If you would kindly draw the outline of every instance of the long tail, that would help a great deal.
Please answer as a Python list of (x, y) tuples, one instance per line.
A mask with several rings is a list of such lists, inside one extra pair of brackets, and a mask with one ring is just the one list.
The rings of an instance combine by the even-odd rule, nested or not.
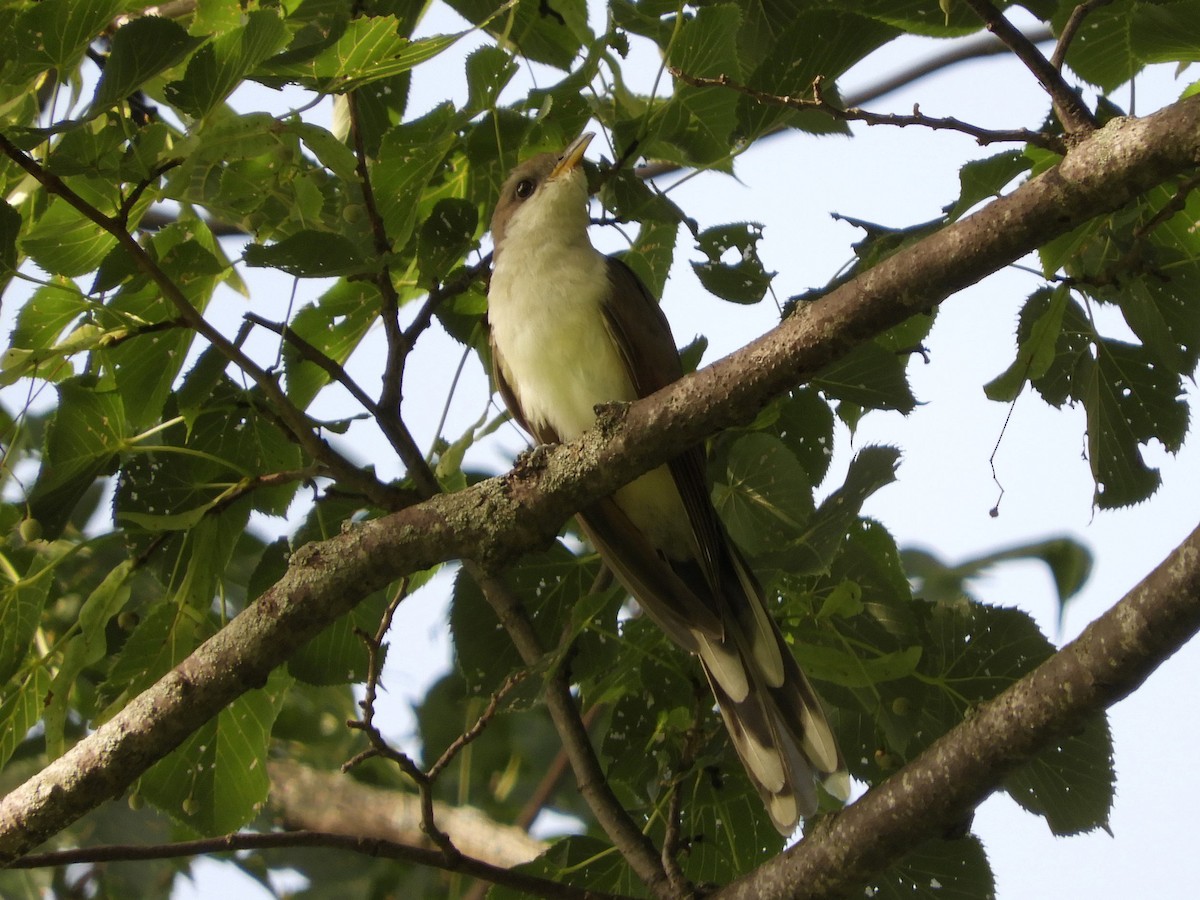
[[(729, 638), (723, 647), (703, 646), (699, 654), (723, 720), (743, 765), (759, 793), (775, 827), (786, 836), (794, 831), (801, 817), (811, 816), (818, 806), (815, 783), (819, 778), (833, 795), (847, 800), (849, 785), (845, 765), (817, 695), (776, 630), (772, 627), (782, 661), (782, 676), (769, 681), (754, 656), (729, 647)], [(741, 668), (743, 676), (729, 679), (731, 663)]]

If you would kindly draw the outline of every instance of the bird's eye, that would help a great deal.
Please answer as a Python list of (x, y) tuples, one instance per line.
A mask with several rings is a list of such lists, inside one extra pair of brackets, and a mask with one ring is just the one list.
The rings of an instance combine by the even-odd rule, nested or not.
[(526, 199), (532, 195), (535, 189), (535, 184), (532, 180), (526, 179), (518, 182), (515, 189), (516, 196), (521, 199)]

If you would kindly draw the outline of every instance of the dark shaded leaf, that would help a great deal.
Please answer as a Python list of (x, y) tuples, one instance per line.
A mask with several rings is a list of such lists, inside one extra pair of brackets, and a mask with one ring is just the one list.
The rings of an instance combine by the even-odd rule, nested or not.
[(128, 21), (113, 35), (111, 51), (96, 89), (90, 111), (91, 115), (97, 115), (114, 104), (122, 101), (154, 76), (178, 63), (201, 42), (172, 19), (159, 16), (141, 16)]

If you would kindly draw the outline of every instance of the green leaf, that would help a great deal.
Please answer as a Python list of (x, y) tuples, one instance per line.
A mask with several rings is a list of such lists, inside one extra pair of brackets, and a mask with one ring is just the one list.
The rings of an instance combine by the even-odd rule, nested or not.
[(899, 451), (891, 447), (873, 446), (862, 449), (851, 462), (843, 485), (824, 500), (811, 517), (803, 536), (793, 544), (787, 570), (796, 573), (811, 573), (825, 571), (850, 531), (866, 499), (880, 489), (895, 480), (895, 473), (900, 457)]
[(1107, 827), (1115, 793), (1115, 778), (1112, 739), (1107, 719), (1102, 716), (1089, 721), (1083, 729), (1058, 743), (1042, 750), (1030, 761), (1005, 779), (1003, 788), (1025, 809), (1046, 819), (1054, 835), (1065, 836)]
[[(325, 356), (340, 365), (347, 360), (379, 313), (382, 303), (377, 287), (363, 280), (348, 281), (342, 280), (325, 292), (316, 302), (301, 309), (294, 318), (290, 326), (293, 331)], [(284, 344), (284, 364), (289, 398), (301, 409), (306, 409), (320, 390), (332, 380), (329, 373), (317, 364), (304, 359), (290, 344)]]
[(271, 245), (251, 244), (246, 247), (243, 259), (248, 266), (275, 268), (299, 277), (326, 277), (361, 274), (371, 271), (377, 265), (374, 261), (365, 259), (352, 241), (337, 233), (305, 229), (292, 234)]
[(513, 55), (554, 66), (562, 70), (569, 70), (585, 42), (589, 43), (593, 40), (587, 24), (587, 6), (585, 0), (557, 0), (550, 8), (536, 0), (521, 0), (512, 7), (501, 6), (492, 0), (450, 0), (448, 5), (465, 18), (499, 40), (506, 49), (510, 48)]
[(116, 238), (61, 199), (54, 198), (45, 213), (36, 220), (26, 233), (21, 242), (22, 249), (37, 265), (50, 274), (75, 277), (94, 271), (105, 257), (117, 244)]
[[(1078, 30), (1066, 53), (1066, 63), (1075, 74), (1108, 93), (1132, 79), (1143, 67), (1134, 49), (1133, 25), (1135, 8), (1143, 5), (1133, 0), (1119, 0), (1111, 5), (1090, 10), (1084, 27)], [(1055, 17), (1054, 26), (1056, 33), (1060, 32), (1071, 10), (1064, 5)]]
[(26, 657), (48, 598), (52, 579), (46, 571), (49, 566), (48, 560), (36, 557), (30, 562), (25, 574), (16, 581), (6, 580), (0, 585), (0, 620), (5, 624), (0, 633), (0, 684), (8, 680), (18, 669)]
[(461, 261), (474, 242), (478, 224), (478, 209), (474, 203), (460, 198), (444, 198), (437, 201), (432, 212), (422, 225), (418, 236), (418, 261), (425, 284), (438, 284), (444, 281), (454, 265)]
[(867, 657), (838, 648), (806, 645), (798, 649), (797, 654), (806, 673), (816, 679), (848, 687), (868, 688), (884, 682), (909, 677), (915, 672), (922, 655), (922, 647), (914, 645), (903, 650)]
[(113, 390), (101, 390), (84, 378), (76, 378), (58, 384), (59, 404), (48, 426), (41, 470), (28, 498), (31, 516), (41, 522), (46, 539), (54, 539), (61, 533), (75, 506), (98, 477), (115, 471), (118, 452), (124, 448), (127, 436), (125, 415), (119, 395)]
[(751, 558), (763, 563), (782, 551), (786, 560), (788, 547), (801, 537), (815, 509), (811, 484), (804, 469), (779, 438), (765, 433), (751, 433), (739, 438), (728, 451), (724, 481), (716, 483), (713, 490), (714, 502), (731, 537)]
[[(549, 551), (525, 556), (519, 565), (505, 571), (505, 580), (513, 592), (521, 598), (545, 646), (556, 646), (562, 636), (562, 628), (574, 604), (587, 597), (597, 571), (597, 559), (581, 560), (557, 542)], [(495, 690), (509, 673), (523, 667), (511, 640), (498, 622), (492, 608), (484, 599), (474, 579), (461, 572), (455, 581), (450, 617), (457, 666), (466, 678), (467, 689), (471, 694), (486, 693)]]
[(288, 37), (284, 22), (273, 10), (259, 9), (248, 12), (244, 26), (221, 33), (197, 52), (189, 62), (183, 78), (166, 86), (166, 97), (173, 104), (196, 118), (202, 118), (233, 91), (253, 69), (281, 48)]
[(1085, 546), (1069, 538), (1057, 538), (1038, 542), (1022, 544), (970, 558), (953, 565), (946, 564), (929, 551), (907, 548), (903, 554), (904, 564), (918, 591), (925, 599), (940, 603), (953, 603), (969, 595), (968, 581), (982, 575), (999, 563), (1011, 561), (1040, 560), (1048, 566), (1054, 580), (1059, 603), (1064, 604), (1080, 590), (1089, 577), (1092, 566), (1092, 556)]
[[(736, 124), (737, 94), (723, 87), (697, 88), (678, 83), (670, 101), (655, 111), (652, 130), (642, 150), (647, 155), (697, 164), (728, 160), (730, 152), (729, 138)], [(737, 79), (741, 74), (737, 57), (736, 38), (742, 19), (741, 11), (733, 3), (700, 7), (693, 18), (684, 21), (669, 49), (668, 63), (689, 75), (714, 77), (723, 74)], [(668, 146), (660, 154), (659, 141)]]
[[(775, 273), (766, 272), (757, 254), (757, 245), (762, 236), (761, 226), (756, 223), (737, 223), (705, 229), (697, 238), (697, 248), (708, 258), (703, 262), (692, 262), (693, 269), (706, 290), (725, 300), (746, 304), (756, 303), (763, 298)], [(737, 258), (732, 261), (725, 261), (731, 255)]]
[(215, 835), (235, 831), (254, 817), (266, 802), (269, 786), (266, 764), (271, 727), (280, 710), (291, 680), (277, 668), (264, 688), (243, 694), (185, 740), (183, 744), (145, 773), (139, 783), (141, 792), (157, 807), (196, 835)]
[(906, 414), (915, 407), (916, 401), (908, 384), (905, 370), (908, 354), (902, 356), (895, 351), (884, 347), (874, 340), (859, 345), (839, 360), (828, 366), (810, 381), (810, 385), (832, 398), (853, 403), (865, 408), (893, 410)]
[(1096, 359), (1083, 359), (1080, 381), (1088, 425), (1088, 456), (1096, 486), (1094, 501), (1101, 509), (1135, 504), (1149, 497), (1162, 481), (1157, 470), (1146, 465), (1138, 446), (1156, 438), (1172, 454), (1179, 449), (1187, 430), (1189, 412), (1178, 378), (1156, 363), (1142, 347), (1105, 339), (1096, 344)]
[(125, 6), (120, 0), (44, 0), (28, 7), (16, 24), (12, 46), (17, 52), (17, 61), (28, 67), (54, 66), (64, 75), (73, 68), (89, 45)]
[(1056, 288), (1042, 288), (1027, 300), (1022, 312), (1018, 335), (1018, 356), (1007, 370), (984, 386), (985, 395), (993, 401), (1010, 402), (1016, 399), (1026, 381), (1034, 382), (1044, 378), (1057, 358), (1064, 317), (1071, 292), (1064, 285)]
[(872, 878), (864, 891), (865, 895), (880, 900), (976, 900), (995, 897), (994, 877), (981, 842), (974, 835), (960, 838), (930, 840), (911, 850), (897, 863)]
[(385, 230), (393, 250), (399, 251), (408, 243), (416, 226), (419, 202), (427, 186), (455, 141), (456, 114), (451, 106), (443, 104), (421, 119), (395, 126), (383, 137), (378, 160), (371, 166), (371, 176), (380, 214), (384, 218)]
[(398, 31), (402, 23), (394, 16), (364, 17), (352, 19), (335, 42), (310, 59), (266, 61), (261, 70), (272, 77), (282, 77), (323, 93), (344, 93), (383, 79), (404, 73), (442, 53), (467, 32), (410, 40)]
[[(776, 24), (782, 29), (774, 42), (762, 44), (749, 40), (744, 32), (738, 35), (743, 66), (751, 67), (747, 82), (751, 87), (774, 96), (811, 96), (813, 82), (818, 76), (823, 79), (822, 90), (832, 102), (839, 103), (835, 80), (874, 50), (901, 33), (895, 27), (859, 14), (857, 10), (828, 10), (798, 9), (787, 20)], [(752, 139), (781, 126), (792, 127), (819, 134), (838, 133), (849, 135), (849, 126), (822, 112), (813, 110), (801, 111), (742, 95), (737, 103), (738, 135), (745, 139)]]
[(127, 22), (113, 35), (111, 52), (106, 62), (90, 108), (90, 115), (96, 115), (129, 96), (151, 78), (178, 63), (202, 41), (189, 35), (185, 29), (170, 18), (158, 16), (141, 16)]
[[(51, 680), (49, 673), (41, 666), (34, 666), (21, 678), (9, 682), (7, 674), (4, 692), (0, 697), (0, 770), (8, 762), (17, 748), (40, 719)], [(8, 628), (8, 619), (5, 615), (6, 635)]]
[(673, 262), (678, 228), (677, 221), (661, 222), (650, 219), (642, 221), (637, 238), (629, 250), (619, 254), (619, 258), (633, 269), (649, 290), (653, 297), (661, 297)]
[(761, 416), (755, 427), (760, 425), (780, 438), (804, 468), (812, 485), (817, 486), (824, 480), (833, 457), (834, 439), (834, 416), (830, 406), (814, 388), (806, 386), (780, 398), (764, 411), (766, 418)]
[(1139, 59), (1148, 63), (1183, 63), (1200, 61), (1200, 11), (1194, 2), (1182, 0), (1182, 2), (1140, 3), (1135, 6), (1131, 36), (1133, 48)]
[(966, 163), (959, 171), (960, 196), (947, 211), (948, 221), (955, 221), (983, 200), (996, 196), (1016, 178), (1031, 168), (1033, 162), (1023, 152), (1014, 150), (1003, 152), (991, 157)]
[[(0, 278), (5, 277), (5, 273), (17, 269), (17, 242), (23, 222), (20, 213), (0, 197)], [(4, 282), (0, 282), (1, 288)]]
[(468, 91), (468, 100), (464, 109), (472, 115), (494, 108), (499, 95), (519, 70), (518, 66), (507, 52), (496, 46), (483, 46), (468, 55), (465, 66)]

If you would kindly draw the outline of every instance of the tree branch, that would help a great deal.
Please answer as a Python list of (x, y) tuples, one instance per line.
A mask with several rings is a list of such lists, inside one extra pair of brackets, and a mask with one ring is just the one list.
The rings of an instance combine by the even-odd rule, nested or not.
[(713, 900), (792, 900), (843, 897), (928, 838), (944, 834), (995, 790), (1005, 775), (1054, 740), (1070, 735), (1098, 710), (1109, 707), (1138, 688), (1149, 674), (1200, 630), (1200, 526), (1148, 576), (1069, 645), (986, 704), (860, 800), (823, 823), (800, 844), (714, 895)]
[(721, 429), (747, 420), (772, 397), (795, 386), (861, 342), (934, 305), (1096, 215), (1113, 211), (1172, 176), (1191, 171), (1200, 163), (1200, 97), (1191, 97), (1144, 119), (1117, 119), (1079, 142), (1060, 164), (979, 210), (900, 252), (798, 311), (773, 330), (741, 350), (626, 408), (624, 416), (609, 416), (579, 440), (548, 452), (540, 462), (450, 495), (442, 495), (298, 549), (283, 577), (195, 652), (67, 752), (0, 801), (0, 859), (14, 859), (109, 798), (120, 795), (144, 771), (240, 694), (264, 684), (271, 671), (371, 592), (404, 575), (452, 558), (474, 558), (490, 565), (549, 542), (567, 516)]
[(1056, 71), (1061, 71), (1069, 47), (1083, 21), (1093, 9), (1111, 4), (1112, 0), (1087, 0), (1075, 7), (1062, 30), (1049, 63)]
[(1070, 134), (1086, 133), (1097, 128), (1097, 119), (1063, 78), (1061, 73), (1037, 48), (1025, 35), (1004, 17), (1001, 11), (988, 0), (966, 0), (967, 5), (984, 21), (988, 29), (1009, 47), (1037, 79), (1050, 96), (1055, 112), (1066, 131)]
[[(422, 830), (422, 803), (416, 795), (367, 785), (348, 776), (321, 771), (294, 762), (278, 760), (267, 763), (271, 784), (270, 804), (288, 828), (364, 837), (429, 848), (429, 840)], [(434, 802), (437, 820), (464, 855), (495, 866), (510, 867), (531, 861), (547, 849), (547, 844), (530, 837), (524, 830), (493, 821), (477, 808)]]
[(725, 87), (763, 103), (796, 109), (819, 111), (841, 121), (862, 121), (869, 125), (887, 125), (896, 127), (919, 126), (935, 130), (951, 130), (972, 136), (982, 145), (1000, 142), (1018, 142), (1031, 144), (1062, 155), (1066, 147), (1058, 137), (1026, 129), (1002, 130), (986, 129), (952, 117), (928, 117), (915, 106), (911, 115), (886, 114), (873, 113), (856, 107), (840, 107), (829, 102), (824, 96), (821, 77), (815, 79), (812, 86), (813, 98), (771, 94), (737, 82), (723, 74), (715, 77), (696, 76), (669, 66), (668, 70), (674, 77), (694, 87)]
[(305, 847), (353, 852), (372, 857), (400, 860), (465, 874), (518, 890), (524, 895), (552, 900), (632, 900), (632, 898), (585, 889), (513, 871), (467, 857), (460, 857), (454, 866), (449, 866), (441, 852), (373, 838), (311, 831), (296, 832), (238, 833), (219, 837), (156, 845), (115, 845), (59, 851), (25, 857), (11, 864), (11, 868), (40, 868), (90, 862), (166, 859), (215, 853)]
[[(570, 681), (563, 666), (557, 664), (546, 681), (545, 696), (547, 707), (575, 775), (579, 792), (618, 851), (642, 881), (656, 897), (669, 898), (678, 896), (652, 843), (630, 818), (611, 789), (595, 753), (571, 691)], [(535, 630), (520, 603), (496, 577), (488, 575), (478, 563), (466, 559), (463, 566), (477, 582), (485, 598), (512, 639), (526, 665), (533, 666), (543, 659), (544, 653)]]

